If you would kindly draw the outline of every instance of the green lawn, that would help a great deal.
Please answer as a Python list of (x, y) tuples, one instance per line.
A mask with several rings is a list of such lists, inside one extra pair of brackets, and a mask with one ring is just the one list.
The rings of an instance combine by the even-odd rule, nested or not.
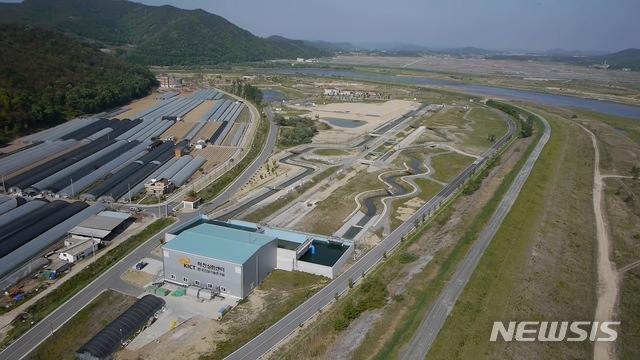
[(328, 278), (298, 271), (292, 271), (274, 270), (257, 289), (266, 292), (263, 300), (265, 305), (256, 320), (248, 324), (242, 321), (242, 313), (250, 300), (251, 295), (225, 316), (222, 321), (228, 328), (226, 332), (228, 339), (216, 343), (215, 351), (199, 358), (203, 360), (223, 359), (272, 325), (322, 288), (329, 282)]
[(432, 177), (436, 180), (444, 182), (450, 182), (474, 161), (474, 158), (456, 153), (449, 153), (435, 156), (431, 159), (431, 164), (435, 171)]
[(315, 154), (322, 156), (338, 156), (349, 155), (349, 152), (345, 150), (337, 149), (319, 149), (314, 151)]
[(466, 149), (470, 147), (479, 150), (486, 150), (492, 146), (494, 142), (488, 140), (488, 135), (494, 135), (496, 141), (507, 133), (509, 127), (507, 123), (497, 114), (493, 111), (485, 108), (473, 108), (467, 117), (467, 119), (475, 121), (471, 124), (472, 130), (463, 134), (464, 141), (461, 148)]
[(458, 107), (449, 107), (442, 109), (432, 116), (426, 121), (428, 127), (453, 127), (462, 128), (470, 122), (464, 119), (464, 115), (469, 111)]

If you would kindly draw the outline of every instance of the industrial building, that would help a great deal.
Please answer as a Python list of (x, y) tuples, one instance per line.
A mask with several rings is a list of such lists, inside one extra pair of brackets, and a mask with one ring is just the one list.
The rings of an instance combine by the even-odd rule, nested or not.
[(350, 242), (262, 226), (252, 223), (235, 220), (224, 222), (212, 220), (204, 215), (166, 234), (163, 249), (164, 281), (192, 288), (211, 289), (215, 295), (228, 296), (240, 299), (244, 298), (274, 270), (303, 271), (331, 278), (336, 276), (353, 251), (353, 247)]
[[(130, 219), (131, 215), (127, 213), (108, 211), (102, 211), (99, 213), (90, 217), (71, 229), (68, 233), (71, 239), (89, 240), (90, 239), (99, 242), (103, 240), (109, 240), (114, 231), (124, 226), (126, 221)], [(65, 244), (69, 246), (70, 244)]]
[(80, 241), (77, 243), (72, 244), (72, 245), (61, 250), (59, 254), (59, 258), (70, 263), (74, 263), (86, 257), (91, 255), (95, 255), (95, 253), (98, 249), (98, 244), (93, 240), (89, 239), (89, 240)]
[(247, 295), (269, 275), (276, 267), (276, 257), (277, 239), (274, 237), (211, 224), (201, 224), (184, 231), (163, 246), (163, 264), (165, 280), (174, 283), (186, 286), (193, 285), (211, 289), (223, 296), (227, 295), (242, 299)]

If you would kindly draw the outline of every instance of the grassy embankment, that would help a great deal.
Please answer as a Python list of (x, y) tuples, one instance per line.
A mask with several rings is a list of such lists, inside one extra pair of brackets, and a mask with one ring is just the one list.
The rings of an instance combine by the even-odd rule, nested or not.
[(587, 342), (545, 342), (525, 343), (489, 342), (493, 321), (556, 320), (580, 320), (592, 318), (595, 307), (595, 241), (591, 192), (593, 169), (593, 151), (588, 137), (569, 121), (547, 114), (543, 114), (551, 123), (552, 135), (517, 200), (484, 255), (429, 353), (434, 358), (464, 358), (481, 354), (491, 357), (510, 358), (583, 358), (591, 356), (591, 344)]
[(137, 301), (135, 297), (130, 296), (111, 290), (106, 290), (84, 308), (71, 318), (68, 322), (55, 332), (53, 336), (47, 340), (31, 352), (27, 358), (28, 360), (49, 359), (74, 359), (74, 352), (78, 349)]
[[(618, 270), (640, 259), (640, 181), (632, 178), (627, 179), (608, 178), (604, 180), (605, 186), (604, 198), (606, 223), (612, 243), (611, 261)], [(640, 123), (636, 120), (604, 115), (585, 111), (578, 111), (578, 116), (574, 120), (582, 123), (596, 135), (601, 158), (601, 171), (603, 175), (612, 175), (633, 176), (632, 170), (633, 166), (640, 168)], [(619, 359), (640, 359), (640, 266), (627, 271), (619, 273), (619, 301), (617, 311), (617, 320), (621, 321), (616, 342), (616, 351)]]
[(31, 327), (31, 323), (37, 323), (69, 299), (74, 295), (131, 252), (161, 230), (173, 223), (176, 219), (171, 217), (157, 220), (139, 233), (129, 238), (112, 249), (72, 277), (66, 280), (57, 288), (38, 300), (26, 309), (22, 316), (16, 317), (11, 323), (12, 327), (8, 332), (7, 335), (0, 345), (5, 345), (16, 339), (24, 333)]
[(465, 169), (475, 160), (474, 158), (453, 152), (434, 156), (431, 160), (431, 164), (434, 170), (432, 177), (435, 180), (448, 183), (461, 173)]
[[(478, 212), (479, 216), (463, 216), (463, 220), (457, 219), (458, 225), (453, 231), (447, 226), (454, 211), (453, 205), (449, 204), (437, 211), (434, 217), (402, 243), (369, 277), (381, 277), (392, 295), (391, 300), (384, 308), (381, 316), (367, 333), (361, 345), (351, 357), (356, 359), (373, 357), (377, 352), (382, 359), (398, 357), (397, 348), (410, 339), (411, 335), (430, 306), (455, 270), (484, 224), (488, 219), (513, 180), (533, 147), (529, 146), (526, 151), (517, 152), (523, 158), (512, 168), (494, 195)], [(336, 320), (344, 316), (345, 307), (353, 293), (349, 292), (345, 297), (346, 301), (339, 301), (320, 317), (312, 326), (296, 339), (296, 343), (280, 351), (275, 355), (287, 359), (322, 355), (334, 341), (346, 335), (338, 332), (333, 326)], [(424, 265), (423, 258), (434, 255), (429, 249), (434, 236), (439, 239), (441, 232), (460, 234), (460, 239), (456, 244), (445, 245), (425, 267), (416, 269), (413, 263), (420, 258), (420, 263)], [(414, 273), (413, 277), (405, 282), (407, 272)], [(304, 344), (304, 350), (299, 346), (295, 344)]]
[(243, 220), (254, 222), (258, 222), (275, 213), (292, 202), (305, 192), (333, 174), (338, 170), (339, 166), (335, 166), (327, 169), (317, 175), (308, 181), (303, 185), (297, 188), (293, 191), (262, 207), (242, 217)]
[(207, 360), (222, 359), (236, 350), (276, 322), (318, 291), (328, 283), (329, 279), (311, 274), (297, 271), (291, 272), (280, 270), (276, 270), (256, 289), (267, 294), (263, 299), (264, 306), (258, 315), (254, 314), (255, 319), (250, 322), (242, 321), (243, 315), (248, 312), (250, 297), (239, 303), (237, 307), (225, 316), (222, 321), (228, 328), (225, 332), (227, 336), (226, 340), (215, 343), (215, 350), (211, 353), (201, 356), (200, 359)]

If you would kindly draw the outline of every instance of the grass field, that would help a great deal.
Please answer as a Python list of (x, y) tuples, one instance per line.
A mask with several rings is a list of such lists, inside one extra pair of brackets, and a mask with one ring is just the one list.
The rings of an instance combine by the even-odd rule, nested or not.
[(493, 358), (586, 358), (591, 356), (592, 344), (588, 342), (536, 342), (532, 343), (488, 341), (494, 321), (553, 320), (573, 321), (592, 318), (596, 302), (595, 237), (591, 192), (583, 190), (591, 188), (593, 169), (593, 154), (589, 139), (567, 120), (546, 116), (552, 125), (552, 135), (517, 200), (483, 257), (434, 344), (429, 355), (435, 358), (468, 358), (480, 354)]
[(485, 108), (475, 107), (469, 113), (466, 119), (475, 121), (470, 125), (472, 129), (470, 132), (457, 132), (463, 139), (463, 144), (460, 145), (461, 149), (472, 153), (476, 155), (480, 155), (494, 144), (488, 140), (488, 135), (494, 135), (496, 140), (501, 138), (508, 130), (509, 126), (500, 116), (493, 111)]
[[(610, 179), (605, 180), (605, 194), (604, 198), (606, 206), (607, 224), (613, 244), (613, 249), (611, 259), (619, 269), (640, 259), (640, 197), (640, 181), (631, 179)], [(619, 359), (640, 359), (640, 266), (620, 274), (620, 285), (618, 317), (621, 322), (616, 348)]]
[(264, 306), (255, 320), (249, 323), (241, 322), (242, 313), (246, 313), (249, 304), (246, 299), (223, 318), (222, 322), (228, 326), (226, 332), (228, 340), (216, 343), (215, 351), (199, 358), (202, 359), (222, 359), (259, 334), (313, 295), (328, 283), (329, 279), (321, 276), (295, 271), (274, 270), (257, 289), (267, 294), (263, 300)]
[[(428, 201), (442, 189), (441, 185), (433, 181), (426, 179), (418, 178), (413, 180), (420, 189), (420, 193), (415, 196), (424, 202)], [(404, 207), (409, 207), (415, 210), (419, 209), (413, 206), (409, 206), (408, 203), (412, 202), (412, 199), (400, 199), (392, 202), (391, 225), (391, 229), (393, 230), (399, 226), (403, 222), (395, 215), (398, 214), (398, 209)]]
[(339, 166), (335, 166), (329, 168), (318, 174), (310, 181), (305, 182), (300, 188), (296, 188), (292, 193), (285, 195), (278, 199), (242, 217), (243, 220), (255, 222), (259, 222), (263, 220), (267, 217), (275, 213), (298, 198), (302, 194), (320, 182), (333, 174), (338, 170)]
[(319, 149), (314, 151), (315, 154), (322, 156), (340, 156), (349, 155), (349, 152), (345, 150), (337, 149)]
[(474, 158), (456, 153), (449, 153), (435, 156), (431, 159), (431, 164), (435, 171), (432, 177), (433, 179), (444, 182), (449, 182), (452, 180), (466, 168), (475, 160)]
[(74, 352), (138, 300), (134, 297), (130, 296), (111, 290), (106, 290), (79, 312), (42, 344), (33, 350), (26, 359), (32, 360), (41, 359), (74, 359)]
[(429, 127), (443, 127), (464, 128), (470, 121), (463, 119), (468, 110), (464, 110), (463, 108), (455, 107), (446, 107), (435, 114), (426, 120), (426, 125)]
[(340, 228), (346, 218), (355, 208), (356, 204), (354, 200), (355, 196), (360, 193), (366, 191), (380, 189), (384, 189), (385, 186), (379, 181), (377, 177), (380, 172), (369, 173), (364, 170), (362, 170), (352, 179), (345, 185), (339, 188), (327, 198), (319, 203), (305, 218), (294, 227), (297, 230), (305, 231), (325, 235), (330, 235)]

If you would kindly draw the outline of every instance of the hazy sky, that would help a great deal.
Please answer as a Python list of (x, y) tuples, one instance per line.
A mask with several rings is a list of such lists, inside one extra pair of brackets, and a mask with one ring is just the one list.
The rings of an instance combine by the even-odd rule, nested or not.
[(160, 0), (136, 0), (145, 4), (154, 5), (170, 4), (179, 8), (190, 9), (200, 8), (223, 17), (258, 36), (266, 37), (274, 34), (296, 39), (359, 42), (398, 42), (441, 47), (473, 46), (494, 49), (517, 49), (544, 50), (556, 48), (587, 50), (617, 51), (632, 47), (640, 48), (640, 0), (395, 0)]

